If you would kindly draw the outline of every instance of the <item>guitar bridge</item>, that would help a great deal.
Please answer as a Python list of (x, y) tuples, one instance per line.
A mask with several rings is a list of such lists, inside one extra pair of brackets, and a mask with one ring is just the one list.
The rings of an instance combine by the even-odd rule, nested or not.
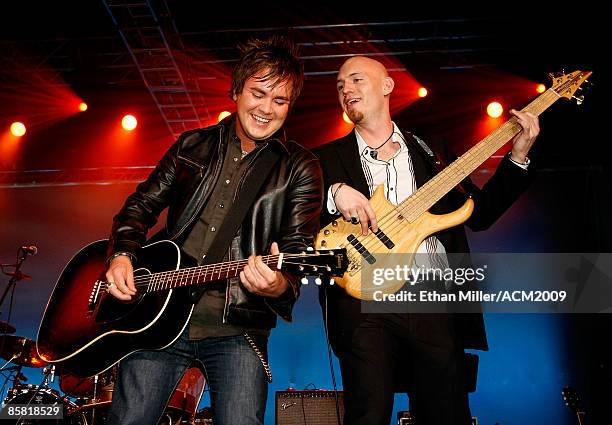
[(101, 288), (104, 283), (100, 280), (97, 280), (94, 284), (92, 291), (88, 300), (88, 312), (91, 313), (94, 311), (99, 297)]
[(360, 272), (362, 267), (361, 263), (362, 262), (357, 259), (351, 258), (349, 258), (349, 264), (348, 262), (347, 272), (349, 276), (353, 276)]

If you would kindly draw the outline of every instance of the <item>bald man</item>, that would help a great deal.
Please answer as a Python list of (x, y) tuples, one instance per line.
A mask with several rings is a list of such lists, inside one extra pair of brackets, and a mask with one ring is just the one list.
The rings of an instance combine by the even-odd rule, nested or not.
[[(482, 314), (457, 314), (361, 313), (361, 300), (350, 297), (339, 287), (330, 287), (319, 292), (333, 350), (340, 362), (345, 394), (345, 425), (389, 425), (392, 415), (394, 392), (400, 387), (408, 390), (411, 411), (419, 424), (452, 425), (470, 424), (471, 419), (465, 377), (464, 348), (488, 350)], [(363, 235), (378, 230), (378, 218), (368, 201), (376, 187), (384, 183), (386, 197), (393, 204), (399, 204), (437, 173), (437, 158), (424, 142), (392, 121), (389, 104), (395, 85), (382, 63), (366, 57), (357, 56), (347, 59), (337, 74), (337, 95), (343, 109), (356, 126), (350, 134), (315, 149), (322, 165), (326, 192), (326, 205), (321, 218), (323, 227), (339, 217), (360, 224)], [(430, 211), (437, 213), (451, 212), (464, 203), (466, 192), (471, 194), (476, 206), (472, 216), (465, 224), (473, 230), (485, 230), (499, 218), (527, 187), (533, 175), (527, 155), (539, 132), (538, 118), (531, 114), (512, 110), (523, 130), (513, 139), (511, 152), (501, 162), (493, 177), (480, 189), (468, 181), (462, 184), (464, 192), (455, 189), (438, 202)], [(431, 236), (422, 243), (416, 252), (447, 259), (446, 253), (468, 253), (469, 249), (464, 226), (457, 226)], [(463, 264), (454, 264), (449, 256), (450, 267), (458, 267)]]

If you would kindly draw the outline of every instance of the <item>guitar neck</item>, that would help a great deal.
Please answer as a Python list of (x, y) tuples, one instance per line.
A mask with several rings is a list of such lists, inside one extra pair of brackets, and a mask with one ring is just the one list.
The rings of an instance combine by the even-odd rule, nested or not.
[[(247, 264), (249, 260), (238, 260), (234, 261), (199, 266), (171, 271), (156, 273), (147, 276), (148, 280), (146, 290), (146, 292), (152, 292), (205, 283), (239, 276), (240, 273)], [(280, 268), (285, 254), (261, 256), (263, 263), (273, 269)]]
[[(398, 206), (404, 218), (411, 222), (428, 210), (439, 200), (473, 172), (505, 144), (509, 140), (521, 131), (521, 127), (516, 117), (512, 117), (492, 133), (483, 139), (442, 171), (423, 185), (420, 189)], [(521, 111), (531, 113), (538, 116), (561, 97), (553, 89), (549, 89)]]

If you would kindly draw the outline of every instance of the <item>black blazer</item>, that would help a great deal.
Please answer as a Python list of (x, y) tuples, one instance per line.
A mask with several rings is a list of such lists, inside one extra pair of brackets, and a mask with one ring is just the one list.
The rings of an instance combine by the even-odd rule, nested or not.
[[(464, 180), (459, 187), (450, 192), (431, 208), (430, 212), (438, 214), (450, 212), (462, 205), (468, 193), (473, 197), (475, 204), (474, 212), (465, 225), (476, 231), (487, 229), (503, 214), (528, 186), (533, 176), (532, 165), (527, 171), (513, 164), (506, 156), (490, 180), (480, 189), (468, 179)], [(463, 348), (488, 349), (482, 314), (418, 314), (411, 316), (409, 321), (411, 329), (416, 337), (436, 343), (451, 343)], [(323, 171), (325, 198), (321, 220), (322, 227), (327, 225), (335, 218), (328, 213), (326, 205), (329, 186), (338, 182), (343, 182), (370, 197), (368, 186), (362, 168), (354, 129), (349, 135), (312, 150), (320, 159)], [(339, 344), (349, 336), (365, 315), (360, 312), (360, 301), (347, 295), (341, 288), (333, 287), (327, 289), (327, 323), (332, 344), (335, 350), (339, 348)], [(443, 156), (437, 155), (433, 158), (420, 146), (409, 132), (402, 131), (412, 160), (417, 187), (421, 186), (445, 166), (448, 156), (443, 146), (434, 147), (437, 152), (443, 152)], [(469, 253), (469, 248), (464, 226), (457, 226), (435, 234), (449, 253)], [(446, 326), (452, 327), (455, 338), (451, 341), (438, 341), (437, 328)], [(469, 265), (469, 256), (465, 256), (463, 266)], [(323, 289), (320, 294), (320, 300), (324, 309)]]

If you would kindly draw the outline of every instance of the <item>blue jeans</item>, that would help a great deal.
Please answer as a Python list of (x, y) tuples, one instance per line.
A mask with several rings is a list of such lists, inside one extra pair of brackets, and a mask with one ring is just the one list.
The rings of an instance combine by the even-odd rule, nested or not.
[[(109, 425), (155, 425), (159, 420), (174, 390), (186, 369), (195, 363), (201, 366), (207, 379), (210, 392), (214, 423), (218, 425), (255, 424), (259, 425), (263, 424), (267, 395), (267, 384), (266, 375), (260, 359), (243, 335), (224, 337), (216, 337), (193, 341), (189, 340), (186, 330), (175, 343), (164, 350), (135, 352), (121, 361), (108, 420)], [(267, 357), (267, 336), (250, 335), (263, 355)]]

